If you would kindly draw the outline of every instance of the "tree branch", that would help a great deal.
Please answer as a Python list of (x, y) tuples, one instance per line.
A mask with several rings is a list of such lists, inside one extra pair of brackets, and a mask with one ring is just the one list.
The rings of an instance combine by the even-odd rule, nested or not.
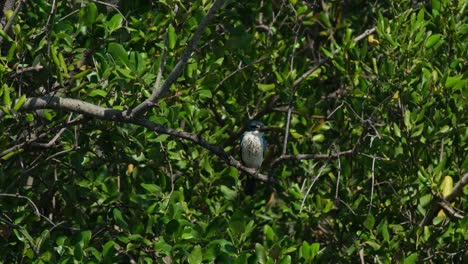
[[(8, 32), (13, 24), (14, 21), (17, 15), (18, 14), (22, 7), (25, 2), (25, 0), (20, 0), (12, 15), (11, 16), (3, 29), (4, 32), (8, 34), (7, 32)], [(3, 37), (0, 36), (0, 45), (3, 41)], [(5, 9), (4, 11), (6, 11)]]
[[(455, 185), (451, 193), (444, 198), (437, 196), (434, 201), (432, 207), (428, 212), (420, 224), (421, 227), (425, 226), (432, 222), (433, 218), (435, 217), (437, 213), (440, 209), (445, 207), (445, 205), (449, 204), (453, 201), (459, 196), (463, 193), (463, 189), (468, 183), (468, 173), (465, 173), (461, 178)], [(450, 215), (450, 210), (449, 213)]]
[[(35, 136), (23, 142), (9, 148), (1, 152), (0, 153), (0, 158), (1, 158), (10, 153), (18, 150), (34, 143), (39, 140), (48, 136), (52, 133), (58, 130), (65, 129), (63, 128), (68, 127), (76, 125), (81, 123), (86, 120), (82, 117), (84, 116), (80, 116), (75, 119), (71, 121), (64, 124), (64, 125), (57, 128), (52, 128), (52, 129), (37, 136)], [(1, 110), (0, 112), (0, 117), (3, 112)], [(52, 145), (55, 141), (51, 142)], [(20, 110), (24, 110), (24, 107), (23, 109)]]
[(331, 154), (308, 154), (288, 155), (283, 155), (275, 159), (272, 163), (272, 167), (276, 167), (277, 166), (281, 163), (292, 160), (300, 160), (321, 159), (331, 159), (338, 158), (341, 156), (348, 156), (354, 154), (354, 150), (346, 150), (348, 151), (344, 151)]
[[(307, 78), (319, 68), (329, 61), (332, 58), (327, 57), (326, 58), (315, 65), (303, 74), (297, 79), (293, 82), (293, 87), (294, 87), (300, 84), (303, 80)], [(369, 29), (364, 32), (358, 36), (354, 38), (354, 41), (357, 42), (361, 41), (361, 40), (370, 35), (376, 31), (376, 27)], [(338, 52), (336, 50), (331, 53), (334, 55)]]
[(28, 111), (42, 109), (64, 110), (69, 112), (73, 112), (94, 117), (99, 119), (115, 121), (121, 121), (130, 120), (129, 116), (125, 115), (124, 111), (117, 110), (109, 108), (105, 108), (89, 103), (80, 100), (68, 98), (64, 98), (56, 96), (50, 95), (46, 95), (44, 96), (31, 98), (27, 98), (22, 108), (23, 111)]
[[(178, 138), (188, 140), (206, 149), (217, 156), (227, 164), (236, 168), (262, 181), (268, 181), (268, 177), (262, 174), (256, 173), (256, 170), (244, 166), (231, 155), (225, 152), (220, 148), (203, 139), (198, 135), (187, 132), (169, 128), (153, 123), (147, 119), (135, 117), (127, 116), (124, 111), (107, 108), (105, 108), (75, 99), (65, 98), (47, 95), (47, 96), (32, 98), (28, 98), (20, 111), (31, 111), (41, 109), (49, 109), (65, 111), (79, 113), (91, 117), (103, 120), (113, 121), (123, 123), (129, 123), (145, 127), (155, 132), (172, 136)], [(16, 146), (17, 148), (21, 148), (26, 143)], [(7, 151), (12, 152), (11, 148)]]
[(176, 65), (165, 81), (160, 87), (156, 87), (153, 91), (152, 95), (146, 100), (137, 106), (133, 109), (129, 110), (129, 116), (135, 117), (141, 114), (153, 106), (157, 104), (162, 95), (169, 90), (170, 86), (174, 83), (181, 74), (191, 55), (191, 54), (196, 47), (198, 42), (201, 37), (203, 32), (216, 11), (221, 7), (225, 0), (216, 0), (211, 7), (206, 15), (203, 19), (193, 36), (188, 43), (186, 48)]

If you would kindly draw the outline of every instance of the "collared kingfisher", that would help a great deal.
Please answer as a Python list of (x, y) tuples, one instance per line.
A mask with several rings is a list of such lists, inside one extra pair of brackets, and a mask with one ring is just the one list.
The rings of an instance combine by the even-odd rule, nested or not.
[[(253, 120), (248, 124), (246, 132), (242, 135), (240, 143), (241, 147), (241, 157), (243, 162), (245, 166), (251, 168), (256, 169), (256, 173), (258, 173), (264, 159), (264, 151), (266, 150), (267, 144), (263, 131), (265, 127), (263, 123)], [(253, 194), (255, 187), (255, 180), (249, 175), (245, 186), (245, 190), (246, 194), (251, 195)]]

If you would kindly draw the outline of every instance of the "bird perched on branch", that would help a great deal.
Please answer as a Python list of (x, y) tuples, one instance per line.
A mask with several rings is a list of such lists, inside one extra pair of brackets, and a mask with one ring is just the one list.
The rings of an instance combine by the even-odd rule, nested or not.
[[(243, 162), (245, 166), (251, 168), (256, 169), (256, 173), (258, 173), (264, 159), (264, 151), (266, 150), (267, 144), (263, 131), (266, 128), (263, 123), (253, 120), (248, 124), (246, 132), (242, 135), (240, 143), (241, 147), (241, 157)], [(245, 191), (247, 195), (252, 195), (255, 190), (255, 179), (249, 174), (245, 186)]]

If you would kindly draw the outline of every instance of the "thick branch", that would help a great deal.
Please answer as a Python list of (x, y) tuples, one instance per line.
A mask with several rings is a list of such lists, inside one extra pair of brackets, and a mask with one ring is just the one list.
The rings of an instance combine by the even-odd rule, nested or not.
[(62, 98), (54, 96), (42, 96), (44, 97), (30, 98), (27, 99), (21, 110), (24, 111), (31, 111), (41, 109), (51, 109), (79, 113), (91, 117), (103, 120), (113, 121), (123, 123), (129, 123), (145, 127), (153, 131), (162, 134), (166, 134), (178, 138), (188, 140), (206, 149), (217, 156), (227, 164), (236, 168), (262, 181), (268, 181), (268, 177), (265, 175), (256, 173), (256, 170), (244, 166), (232, 156), (225, 152), (220, 148), (203, 139), (198, 135), (178, 130), (165, 127), (154, 123), (146, 119), (127, 116), (124, 111), (100, 107), (89, 103), (74, 99), (66, 98)]
[(146, 119), (138, 119), (131, 123), (143, 126), (149, 129), (162, 134), (167, 134), (179, 138), (183, 139), (188, 140), (206, 149), (217, 156), (227, 164), (255, 177), (256, 178), (263, 181), (268, 181), (268, 176), (261, 174), (255, 172), (258, 172), (254, 169), (243, 166), (240, 162), (230, 155), (218, 147), (210, 143), (202, 138), (198, 135), (186, 132), (165, 127), (154, 123)]
[(89, 103), (80, 100), (68, 98), (56, 97), (58, 96), (45, 95), (45, 96), (26, 99), (25, 103), (22, 108), (23, 111), (28, 111), (41, 109), (45, 109), (64, 110), (68, 112), (73, 112), (82, 114), (94, 117), (100, 119), (115, 121), (122, 121), (129, 120), (129, 117), (125, 115), (123, 111), (113, 109), (109, 108), (105, 108)]
[(154, 89), (152, 95), (146, 100), (140, 104), (130, 111), (130, 115), (134, 117), (139, 115), (153, 106), (157, 104), (162, 95), (169, 90), (170, 86), (174, 83), (181, 74), (191, 55), (191, 54), (196, 47), (198, 42), (201, 37), (203, 32), (216, 11), (221, 7), (225, 0), (217, 0), (212, 6), (205, 17), (204, 17), (197, 30), (194, 34), (191, 40), (189, 41), (185, 50), (181, 56), (178, 62), (172, 71), (161, 86)]

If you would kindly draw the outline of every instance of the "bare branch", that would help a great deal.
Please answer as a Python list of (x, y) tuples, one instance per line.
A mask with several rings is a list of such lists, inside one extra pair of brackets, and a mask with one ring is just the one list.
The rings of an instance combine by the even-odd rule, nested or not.
[(48, 143), (34, 143), (31, 145), (38, 147), (46, 148), (50, 148), (51, 146), (55, 144), (55, 143), (61, 135), (65, 132), (66, 128), (62, 128)]
[(302, 212), (306, 200), (309, 195), (310, 192), (315, 183), (318, 179), (322, 173), (324, 169), (328, 164), (330, 160), (330, 158), (329, 157), (319, 170), (317, 174), (312, 181), (312, 182), (308, 189), (307, 190), (306, 194), (305, 194), (301, 204), (300, 212)]
[(16, 73), (17, 74), (19, 74), (31, 71), (39, 71), (43, 69), (43, 66), (39, 64), (37, 64), (37, 65), (29, 67), (21, 68), (17, 68)]
[(139, 115), (150, 108), (158, 103), (158, 101), (161, 97), (170, 87), (177, 79), (181, 74), (191, 55), (191, 54), (196, 47), (198, 42), (201, 37), (203, 32), (216, 11), (221, 7), (225, 0), (216, 0), (213, 4), (209, 10), (207, 14), (203, 19), (192, 38), (188, 43), (186, 48), (176, 65), (163, 84), (163, 85), (153, 90), (152, 96), (131, 110), (129, 110), (129, 115), (135, 117)]
[(64, 98), (50, 95), (46, 95), (41, 97), (27, 98), (21, 110), (31, 111), (30, 110), (46, 109), (63, 110), (70, 112), (73, 112), (95, 117), (96, 118), (100, 119), (118, 121), (129, 120), (129, 117), (125, 115), (123, 111), (113, 109), (109, 108), (105, 108), (89, 103), (80, 100), (68, 98)]
[(173, 136), (177, 138), (188, 140), (208, 150), (213, 154), (217, 156), (228, 165), (236, 168), (252, 176), (253, 177), (262, 181), (268, 181), (268, 176), (263, 174), (257, 173), (257, 170), (243, 166), (240, 162), (217, 146), (211, 144), (207, 141), (202, 138), (198, 135), (187, 132), (164, 127), (160, 125), (154, 123), (146, 119), (137, 119), (130, 123), (143, 126), (149, 129), (158, 133), (167, 134)]
[(11, 197), (23, 199), (26, 199), (33, 209), (34, 209), (34, 213), (37, 215), (41, 215), (39, 210), (37, 206), (35, 204), (29, 197), (17, 194), (0, 193), (0, 198), (1, 196), (6, 197)]

